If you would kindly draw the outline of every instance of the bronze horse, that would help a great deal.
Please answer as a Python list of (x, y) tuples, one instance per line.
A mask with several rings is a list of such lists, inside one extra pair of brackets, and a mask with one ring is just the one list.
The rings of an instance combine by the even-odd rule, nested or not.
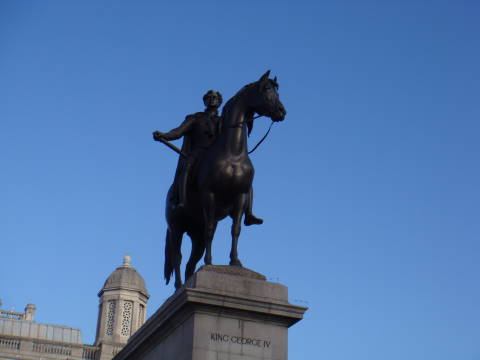
[(175, 273), (175, 288), (179, 288), (182, 284), (180, 270), (182, 237), (185, 232), (191, 237), (192, 249), (185, 273), (185, 280), (193, 275), (197, 263), (205, 252), (205, 264), (212, 264), (211, 245), (218, 222), (229, 215), (233, 221), (231, 229), (232, 241), (230, 256), (230, 265), (241, 266), (237, 250), (238, 239), (241, 229), (241, 220), (251, 197), (254, 168), (248, 155), (247, 142), (247, 133), (251, 132), (255, 113), (268, 117), (275, 121), (283, 121), (287, 112), (279, 98), (277, 80), (269, 78), (270, 70), (257, 81), (245, 86), (224, 105), (221, 120), (221, 131), (212, 145), (200, 157), (192, 172), (188, 186), (188, 202), (185, 207), (175, 207), (173, 185), (167, 194), (166, 215), (168, 226), (166, 237), (164, 275), (168, 285), (173, 272)]

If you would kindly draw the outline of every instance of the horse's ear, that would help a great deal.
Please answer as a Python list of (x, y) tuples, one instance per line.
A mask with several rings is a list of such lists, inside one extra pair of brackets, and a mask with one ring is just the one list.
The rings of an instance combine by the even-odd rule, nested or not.
[(270, 70), (269, 70), (264, 74), (263, 74), (261, 78), (259, 80), (260, 82), (268, 79), (270, 74)]

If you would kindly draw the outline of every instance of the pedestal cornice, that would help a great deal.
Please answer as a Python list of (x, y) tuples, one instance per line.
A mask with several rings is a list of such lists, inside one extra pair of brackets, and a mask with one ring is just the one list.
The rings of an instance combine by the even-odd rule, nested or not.
[(164, 339), (194, 313), (206, 313), (231, 318), (274, 323), (285, 327), (289, 327), (302, 319), (307, 308), (288, 303), (288, 297), (287, 288), (283, 285), (266, 281), (262, 275), (247, 269), (234, 267), (229, 268), (223, 267), (210, 266), (203, 267), (190, 278), (185, 285), (176, 291), (147, 321), (129, 340), (121, 352), (117, 354), (114, 360), (139, 359), (153, 347)]

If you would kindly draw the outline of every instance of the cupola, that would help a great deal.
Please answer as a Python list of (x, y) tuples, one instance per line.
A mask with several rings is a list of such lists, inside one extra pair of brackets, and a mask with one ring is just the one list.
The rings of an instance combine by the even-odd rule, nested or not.
[(106, 345), (117, 346), (126, 344), (129, 338), (136, 330), (142, 326), (146, 319), (146, 308), (149, 295), (143, 278), (131, 264), (131, 257), (127, 255), (123, 259), (123, 264), (115, 269), (107, 279), (98, 294), (99, 298), (99, 314), (97, 326), (97, 331), (95, 343), (98, 346)]

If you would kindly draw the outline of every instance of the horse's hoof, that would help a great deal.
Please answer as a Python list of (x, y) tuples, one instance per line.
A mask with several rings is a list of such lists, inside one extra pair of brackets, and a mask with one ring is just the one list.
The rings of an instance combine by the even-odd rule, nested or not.
[(242, 267), (242, 264), (239, 259), (234, 259), (236, 260), (231, 260), (229, 265), (232, 266), (238, 266)]

